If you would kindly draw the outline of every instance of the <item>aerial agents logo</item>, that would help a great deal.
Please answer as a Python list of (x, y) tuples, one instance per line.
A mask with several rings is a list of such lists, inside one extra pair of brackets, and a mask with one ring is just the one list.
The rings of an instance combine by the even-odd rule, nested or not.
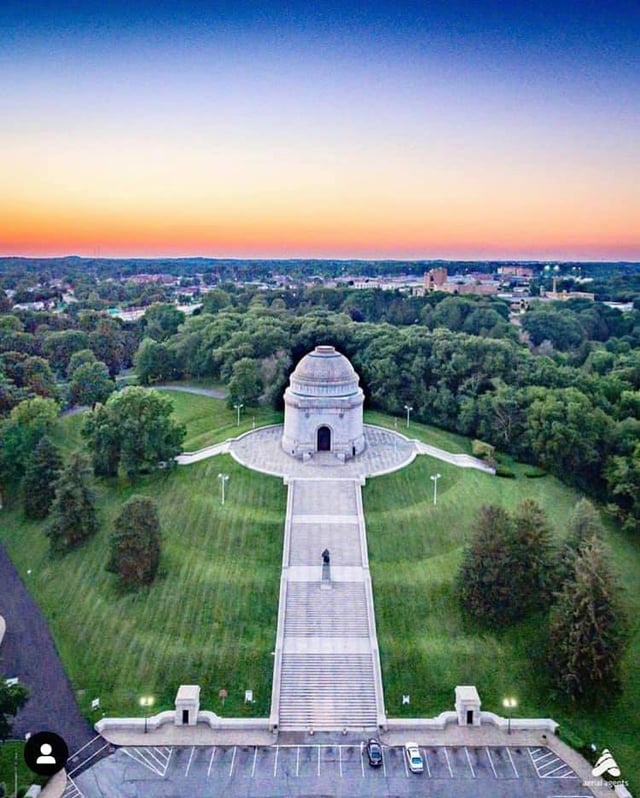
[(621, 775), (621, 771), (612, 755), (608, 749), (604, 749), (601, 755), (598, 759), (592, 771), (593, 776), (598, 777), (608, 774), (616, 778)]

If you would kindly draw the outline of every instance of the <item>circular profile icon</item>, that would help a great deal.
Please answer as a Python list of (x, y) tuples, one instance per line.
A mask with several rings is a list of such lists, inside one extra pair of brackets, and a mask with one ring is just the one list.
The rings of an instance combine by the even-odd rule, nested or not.
[(58, 735), (52, 732), (39, 732), (30, 736), (25, 745), (24, 752), (24, 758), (27, 765), (32, 771), (39, 775), (48, 776), (55, 774), (65, 766), (69, 755), (68, 747), (63, 739)]

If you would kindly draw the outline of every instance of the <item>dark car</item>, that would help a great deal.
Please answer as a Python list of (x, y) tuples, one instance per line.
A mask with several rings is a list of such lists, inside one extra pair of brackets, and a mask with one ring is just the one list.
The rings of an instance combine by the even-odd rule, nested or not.
[(378, 767), (383, 764), (382, 749), (381, 744), (376, 739), (372, 738), (367, 741), (366, 749), (369, 765), (372, 767)]

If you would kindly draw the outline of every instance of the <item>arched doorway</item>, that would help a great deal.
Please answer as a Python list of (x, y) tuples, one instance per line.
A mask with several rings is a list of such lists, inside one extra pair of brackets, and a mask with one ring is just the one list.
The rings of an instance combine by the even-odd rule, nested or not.
[(329, 427), (325, 426), (320, 426), (317, 431), (317, 451), (331, 451), (331, 431)]

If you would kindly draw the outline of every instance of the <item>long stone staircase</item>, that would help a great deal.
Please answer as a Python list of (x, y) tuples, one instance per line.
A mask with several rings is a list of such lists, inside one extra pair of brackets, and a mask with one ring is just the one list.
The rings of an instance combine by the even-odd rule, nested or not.
[[(283, 731), (305, 730), (375, 729), (384, 717), (381, 679), (359, 480), (310, 479), (290, 481), (286, 521), (271, 718), (271, 723)], [(323, 568), (321, 555), (324, 549), (330, 550), (330, 566)]]

